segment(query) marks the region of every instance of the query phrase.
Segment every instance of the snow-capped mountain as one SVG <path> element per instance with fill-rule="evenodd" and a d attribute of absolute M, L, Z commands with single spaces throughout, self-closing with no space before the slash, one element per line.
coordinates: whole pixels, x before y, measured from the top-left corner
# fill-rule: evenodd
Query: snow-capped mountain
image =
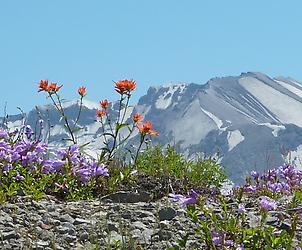
<path fill-rule="evenodd" d="M 219 154 L 222 163 L 225 167 L 230 178 L 236 183 L 242 181 L 242 176 L 255 169 L 260 170 L 277 166 L 284 163 L 283 155 L 287 152 L 291 152 L 291 160 L 298 159 L 302 154 L 302 85 L 294 79 L 281 77 L 271 78 L 263 74 L 248 72 L 236 77 L 213 78 L 204 85 L 193 84 L 170 84 L 157 87 L 150 87 L 146 95 L 141 97 L 137 105 L 127 115 L 138 112 L 142 114 L 145 120 L 152 121 L 156 130 L 160 132 L 160 137 L 156 138 L 155 142 L 173 145 L 180 151 L 190 157 L 198 153 L 203 153 L 207 155 Z M 95 121 L 95 110 L 98 104 L 85 101 L 80 124 L 84 129 L 79 135 L 80 142 L 91 141 L 89 148 L 90 152 L 95 152 L 102 147 L 101 129 L 99 124 Z M 55 146 L 61 145 L 66 132 L 52 106 L 44 106 L 39 108 L 42 119 L 52 125 L 49 141 Z M 67 116 L 75 117 L 78 104 L 74 102 L 65 103 Z M 28 121 L 33 127 L 38 119 L 37 111 L 33 110 L 27 116 Z M 21 116 L 10 116 L 9 126 L 18 125 Z M 116 112 L 116 103 L 111 106 L 112 111 Z M 131 138 L 133 143 L 136 138 Z"/>
<path fill-rule="evenodd" d="M 151 120 L 157 125 L 161 136 L 159 140 L 163 143 L 168 143 L 176 145 L 178 149 L 191 155 L 197 152 L 203 152 L 208 155 L 219 153 L 231 179 L 238 182 L 244 174 L 248 173 L 253 169 L 259 170 L 282 164 L 284 160 L 282 155 L 287 151 L 292 151 L 292 159 L 298 155 L 302 147 L 302 85 L 293 79 L 281 77 L 273 79 L 261 73 L 244 73 L 237 77 L 225 77 L 212 79 L 204 85 L 191 84 L 183 85 L 171 85 L 148 89 L 148 94 L 141 98 L 135 109 L 145 115 L 145 119 Z"/>

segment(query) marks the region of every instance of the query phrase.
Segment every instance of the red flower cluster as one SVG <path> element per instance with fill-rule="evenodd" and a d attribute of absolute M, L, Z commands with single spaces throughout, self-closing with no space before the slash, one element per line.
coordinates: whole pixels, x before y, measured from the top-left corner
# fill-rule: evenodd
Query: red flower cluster
<path fill-rule="evenodd" d="M 57 83 L 52 83 L 48 84 L 48 80 L 41 80 L 39 83 L 39 92 L 41 91 L 45 91 L 49 93 L 53 93 L 58 92 L 63 85 L 59 86 L 58 87 Z"/>
<path fill-rule="evenodd" d="M 97 109 L 96 113 L 97 117 L 101 118 L 102 117 L 106 115 L 107 113 L 107 109 L 109 105 L 109 103 L 107 99 L 103 99 L 105 100 L 101 100 L 100 103 L 101 109 Z"/>
<path fill-rule="evenodd" d="M 134 80 L 130 80 L 124 79 L 126 80 L 121 80 L 116 83 L 115 86 L 115 90 L 120 94 L 130 94 L 130 92 L 136 89 L 136 82 Z"/>
<path fill-rule="evenodd" d="M 107 111 L 103 109 L 97 109 L 96 112 L 96 116 L 100 118 L 104 117 L 107 113 Z"/>
<path fill-rule="evenodd" d="M 139 124 L 136 126 L 141 134 L 144 135 L 148 135 L 159 136 L 159 133 L 157 131 L 153 130 L 153 124 L 151 122 L 147 121 L 148 122 L 145 122 L 141 124 Z"/>

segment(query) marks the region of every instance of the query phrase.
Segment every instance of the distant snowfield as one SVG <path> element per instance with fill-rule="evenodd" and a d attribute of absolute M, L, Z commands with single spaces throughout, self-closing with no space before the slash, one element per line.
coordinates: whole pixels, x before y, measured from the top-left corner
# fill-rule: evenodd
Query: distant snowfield
<path fill-rule="evenodd" d="M 299 145 L 295 151 L 291 151 L 291 155 L 290 156 L 292 161 L 294 162 L 298 169 L 302 170 L 302 144 L 300 145 Z"/>
<path fill-rule="evenodd" d="M 87 100 L 83 100 L 83 106 L 87 107 L 89 109 L 95 109 L 100 108 L 100 105 L 98 103 L 91 101 Z M 62 102 L 62 106 L 64 109 L 76 104 L 80 105 L 80 101 L 78 100 L 71 100 L 73 101 L 68 101 Z"/>
<path fill-rule="evenodd" d="M 161 86 L 169 89 L 166 91 L 161 95 L 159 97 L 156 101 L 155 103 L 155 107 L 158 109 L 165 109 L 169 107 L 171 105 L 173 96 L 176 91 L 179 91 L 180 95 L 183 92 L 186 87 L 186 85 L 184 84 L 179 85 L 171 84 L 169 85 L 162 85 L 164 86 Z M 169 97 L 166 96 L 170 95 L 169 96 Z"/>
<path fill-rule="evenodd" d="M 290 91 L 291 92 L 295 94 L 300 97 L 302 97 L 302 90 L 299 89 L 285 82 L 283 82 L 279 80 L 275 80 L 278 84 L 284 87 Z"/>
<path fill-rule="evenodd" d="M 217 129 L 216 123 L 207 115 L 200 109 L 200 105 L 197 99 L 195 101 L 191 102 L 181 119 L 177 119 L 167 125 L 170 129 L 177 142 L 182 142 L 182 147 L 185 148 L 190 145 L 194 145 L 199 143 L 211 130 Z"/>
<path fill-rule="evenodd" d="M 244 140 L 244 137 L 239 130 L 236 130 L 232 131 L 228 131 L 227 137 L 228 141 L 229 150 L 227 151 L 231 151 L 234 148 L 240 143 Z"/>
<path fill-rule="evenodd" d="M 278 132 L 281 130 L 284 130 L 285 128 L 285 126 L 283 125 L 276 125 L 269 123 L 259 123 L 259 125 L 265 126 L 271 128 L 273 130 L 272 133 L 274 137 L 277 137 L 278 136 Z"/>
<path fill-rule="evenodd" d="M 250 77 L 246 77 L 239 79 L 239 83 L 248 91 L 253 95 L 267 108 L 279 118 L 281 122 L 286 124 L 291 123 L 296 125 L 302 128 L 302 102 L 297 101 L 290 97 L 267 85 L 257 79 Z M 290 107 L 290 112 L 288 111 Z"/>

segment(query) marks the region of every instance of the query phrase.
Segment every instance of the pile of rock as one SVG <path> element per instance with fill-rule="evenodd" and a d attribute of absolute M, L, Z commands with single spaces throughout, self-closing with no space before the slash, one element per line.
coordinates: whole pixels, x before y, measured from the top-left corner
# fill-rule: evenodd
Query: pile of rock
<path fill-rule="evenodd" d="M 183 210 L 166 198 L 164 198 L 156 202 L 139 201 L 146 199 L 146 196 L 136 196 L 133 194 L 119 192 L 112 195 L 97 200 L 73 202 L 63 202 L 51 196 L 47 196 L 44 200 L 38 202 L 30 200 L 30 197 L 23 197 L 13 203 L 7 203 L 0 206 L 0 249 L 97 249 L 107 249 L 108 244 L 114 246 L 124 246 L 124 249 L 165 249 L 172 246 L 177 247 L 176 241 L 184 236 L 188 233 L 194 234 L 194 226 Z M 188 244 L 195 248 L 198 247 L 192 235 Z"/>
<path fill-rule="evenodd" d="M 103 249 L 111 245 L 113 249 L 167 249 L 172 246 L 176 249 L 180 249 L 176 241 L 188 236 L 187 249 L 201 249 L 205 248 L 200 242 L 195 234 L 196 225 L 192 222 L 183 209 L 179 207 L 177 203 L 171 201 L 167 198 L 163 198 L 157 201 L 148 201 L 151 197 L 146 193 L 118 192 L 101 198 L 89 201 L 67 202 L 61 201 L 51 196 L 46 196 L 44 200 L 37 202 L 26 196 L 20 197 L 14 202 L 7 203 L 0 206 L 0 249 Z M 281 229 L 289 230 L 291 226 L 289 218 L 291 212 L 302 211 L 302 208 L 297 207 L 290 210 L 269 212 L 267 223 Z M 259 210 L 254 206 L 256 202 L 251 199 L 245 201 L 247 216 L 250 226 L 257 226 L 260 222 Z M 208 205 L 218 213 L 222 210 L 214 200 L 209 199 Z M 296 236 L 296 241 L 302 241 L 302 228 L 298 225 Z M 236 203 L 229 199 L 228 206 L 238 207 Z M 285 197 L 280 203 L 286 204 L 289 199 Z"/>

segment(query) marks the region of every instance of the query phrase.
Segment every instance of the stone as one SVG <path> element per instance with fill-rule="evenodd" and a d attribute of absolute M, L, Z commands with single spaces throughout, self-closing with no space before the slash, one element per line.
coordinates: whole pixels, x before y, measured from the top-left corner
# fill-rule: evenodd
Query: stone
<path fill-rule="evenodd" d="M 72 224 L 74 223 L 74 221 L 73 217 L 72 217 L 68 214 L 64 214 L 60 216 L 59 219 L 61 222 L 68 222 Z"/>
<path fill-rule="evenodd" d="M 108 222 L 107 225 L 107 227 L 109 231 L 113 231 L 118 232 L 119 230 L 116 224 L 112 222 Z"/>
<path fill-rule="evenodd" d="M 69 243 L 76 241 L 77 237 L 76 236 L 67 234 L 68 235 L 65 235 L 63 236 L 64 240 L 65 240 Z"/>
<path fill-rule="evenodd" d="M 20 238 L 20 235 L 14 231 L 10 231 L 8 232 L 3 232 L 1 236 L 2 239 L 5 240 L 16 239 Z"/>
<path fill-rule="evenodd" d="M 79 218 L 76 218 L 73 223 L 74 225 L 85 224 L 90 224 L 91 222 L 87 220 Z"/>
<path fill-rule="evenodd" d="M 171 220 L 177 215 L 177 211 L 174 208 L 170 207 L 166 207 L 168 208 L 164 208 L 160 209 L 158 214 L 159 216 L 160 221 L 167 220 Z"/>
<path fill-rule="evenodd" d="M 112 202 L 117 203 L 128 203 L 147 202 L 151 200 L 152 200 L 152 196 L 150 193 L 146 192 L 131 192 L 119 191 L 105 196 L 101 198 L 102 201 L 109 200 Z"/>
<path fill-rule="evenodd" d="M 89 239 L 89 235 L 88 232 L 84 231 L 86 232 L 81 233 L 79 236 L 79 241 L 83 242 L 88 240 Z"/>

